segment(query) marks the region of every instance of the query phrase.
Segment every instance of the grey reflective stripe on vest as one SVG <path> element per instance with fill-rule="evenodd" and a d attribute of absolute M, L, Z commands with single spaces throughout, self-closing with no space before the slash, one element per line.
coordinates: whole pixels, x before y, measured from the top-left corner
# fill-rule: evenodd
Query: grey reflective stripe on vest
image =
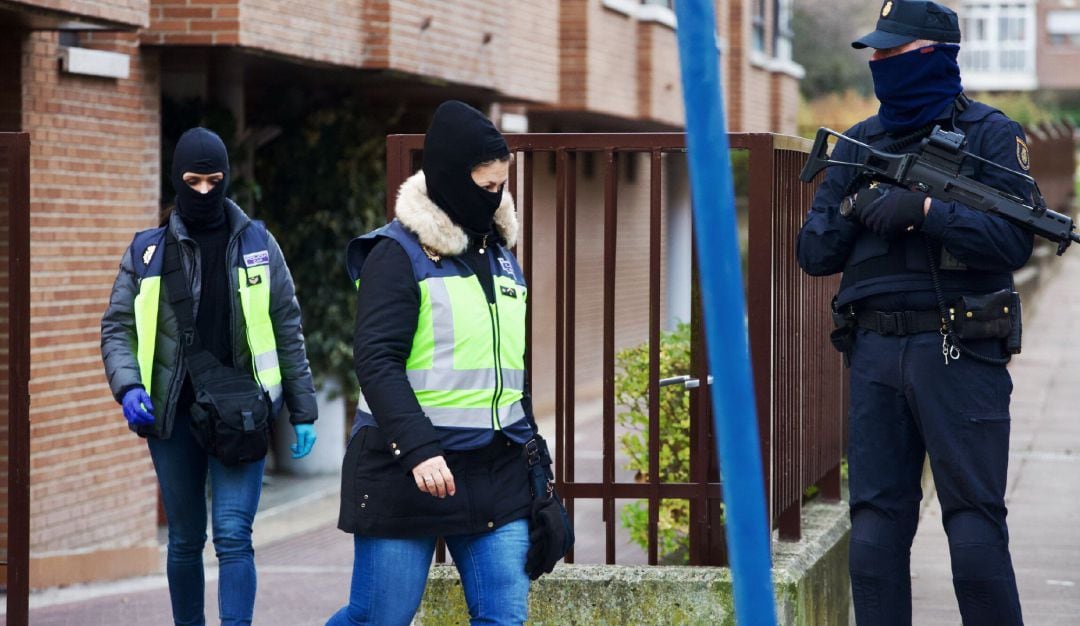
<path fill-rule="evenodd" d="M 407 377 L 413 389 L 430 390 L 479 390 L 494 389 L 498 383 L 494 369 L 490 368 L 471 370 L 449 370 L 443 369 L 421 370 L 407 370 Z M 516 390 L 520 391 L 524 389 L 525 370 L 502 369 L 502 384 L 505 389 Z"/>
<path fill-rule="evenodd" d="M 453 307 L 444 278 L 438 277 L 426 278 L 432 310 L 434 348 L 432 370 L 452 371 L 454 367 L 454 349 L 455 343 L 454 332 Z M 445 318 L 436 314 L 436 310 L 445 312 Z M 418 387 L 424 390 L 428 387 Z"/>
<path fill-rule="evenodd" d="M 275 350 L 262 353 L 253 357 L 256 373 L 269 369 L 278 368 L 279 364 L 278 352 Z M 283 388 L 281 384 L 275 384 L 263 389 L 269 394 L 271 401 L 275 401 L 281 397 L 283 392 Z"/>
<path fill-rule="evenodd" d="M 422 408 L 435 427 L 463 428 L 491 428 L 491 408 L 430 408 Z M 520 400 L 511 405 L 499 408 L 498 412 L 500 424 L 504 427 L 510 426 L 525 418 L 525 413 Z M 362 392 L 358 398 L 357 410 L 368 415 L 372 415 L 371 410 Z"/>
<path fill-rule="evenodd" d="M 278 367 L 279 363 L 278 355 L 276 350 L 270 351 L 254 356 L 254 361 L 257 371 L 264 371 L 264 370 Z"/>
<path fill-rule="evenodd" d="M 424 411 L 434 426 L 449 428 L 467 428 L 484 429 L 492 427 L 492 413 L 490 408 L 458 408 L 424 407 Z M 507 427 L 526 417 L 520 401 L 498 409 L 499 421 L 502 427 Z"/>

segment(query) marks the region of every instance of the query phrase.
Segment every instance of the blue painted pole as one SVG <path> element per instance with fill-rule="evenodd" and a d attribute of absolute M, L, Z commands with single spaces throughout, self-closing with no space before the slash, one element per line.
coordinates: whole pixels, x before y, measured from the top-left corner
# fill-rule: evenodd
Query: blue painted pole
<path fill-rule="evenodd" d="M 686 119 L 689 164 L 697 250 L 710 252 L 700 265 L 700 283 L 710 368 L 715 382 L 711 388 L 726 515 L 726 533 L 732 572 L 737 623 L 741 626 L 776 625 L 775 602 L 771 574 L 771 547 L 750 364 L 747 321 L 736 220 L 734 194 L 725 121 L 715 25 L 715 12 L 713 0 L 676 0 L 675 6 Z"/>

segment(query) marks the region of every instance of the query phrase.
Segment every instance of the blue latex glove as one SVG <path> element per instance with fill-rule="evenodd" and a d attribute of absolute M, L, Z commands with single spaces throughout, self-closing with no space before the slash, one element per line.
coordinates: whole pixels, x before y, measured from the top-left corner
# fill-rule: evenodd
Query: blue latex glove
<path fill-rule="evenodd" d="M 153 406 L 150 398 L 143 387 L 139 386 L 131 389 L 126 392 L 122 400 L 123 413 L 125 418 L 130 425 L 137 426 L 152 425 L 155 420 L 153 413 Z"/>
<path fill-rule="evenodd" d="M 290 446 L 292 459 L 299 459 L 309 454 L 317 438 L 315 428 L 313 424 L 299 424 L 294 426 L 297 442 Z"/>

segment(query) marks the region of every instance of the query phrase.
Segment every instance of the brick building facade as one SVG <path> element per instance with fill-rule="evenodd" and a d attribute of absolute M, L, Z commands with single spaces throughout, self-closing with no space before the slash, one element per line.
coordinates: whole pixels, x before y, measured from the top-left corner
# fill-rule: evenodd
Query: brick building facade
<path fill-rule="evenodd" d="M 261 104 L 251 95 L 272 89 L 274 78 L 299 81 L 308 74 L 361 83 L 374 93 L 431 104 L 454 96 L 488 108 L 499 124 L 512 112 L 532 130 L 678 130 L 683 121 L 673 12 L 662 3 L 615 0 L 467 1 L 448 3 L 431 0 L 328 0 L 312 4 L 277 0 L 0 0 L 0 131 L 23 131 L 31 134 L 31 585 L 40 587 L 141 574 L 159 569 L 156 483 L 144 442 L 130 435 L 107 388 L 99 359 L 99 324 L 119 259 L 133 232 L 154 225 L 160 200 L 161 103 L 168 94 L 214 96 L 232 109 L 239 124 Z M 794 132 L 799 69 L 783 57 L 779 34 L 786 1 L 718 0 L 719 42 L 723 57 L 731 130 Z M 73 49 L 116 53 L 86 70 L 60 60 Z M 640 211 L 647 201 L 629 177 L 620 193 L 627 211 Z M 100 63 L 127 66 L 120 76 L 99 76 Z M 628 321 L 646 312 L 633 310 L 631 293 L 625 311 Z M 685 189 L 667 192 L 685 204 Z M 640 233 L 620 231 L 631 243 Z M 0 250 L 7 242 L 0 225 Z M 582 223 L 583 234 L 597 225 Z"/>

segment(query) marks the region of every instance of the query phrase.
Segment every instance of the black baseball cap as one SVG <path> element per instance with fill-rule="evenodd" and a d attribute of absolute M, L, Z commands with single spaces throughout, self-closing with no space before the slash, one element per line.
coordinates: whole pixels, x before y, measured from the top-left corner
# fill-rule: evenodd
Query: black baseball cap
<path fill-rule="evenodd" d="M 886 0 L 881 8 L 875 30 L 852 43 L 852 47 L 858 49 L 868 48 L 883 49 L 892 48 L 922 39 L 938 42 L 959 43 L 961 38 L 957 14 L 950 9 L 934 2 L 922 0 Z"/>

